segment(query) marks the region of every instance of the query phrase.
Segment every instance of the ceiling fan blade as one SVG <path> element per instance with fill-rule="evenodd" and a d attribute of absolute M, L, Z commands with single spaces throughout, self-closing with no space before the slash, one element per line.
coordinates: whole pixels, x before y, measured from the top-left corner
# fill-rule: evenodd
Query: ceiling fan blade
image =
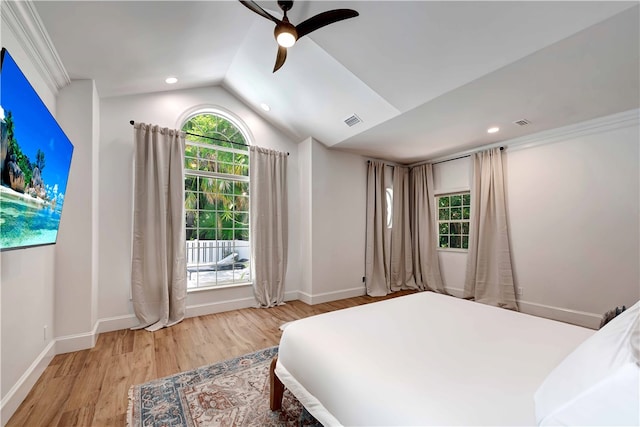
<path fill-rule="evenodd" d="M 276 23 L 277 24 L 281 22 L 281 21 L 270 14 L 263 9 L 253 1 L 251 0 L 239 0 L 240 2 L 241 3 L 249 9 L 263 17 L 272 21 Z"/>
<path fill-rule="evenodd" d="M 281 68 L 285 61 L 287 56 L 287 49 L 281 46 L 278 46 L 278 50 L 277 55 L 276 62 L 274 66 L 273 73 L 274 73 L 279 69 Z"/>
<path fill-rule="evenodd" d="M 304 21 L 296 26 L 296 29 L 298 33 L 298 38 L 302 37 L 320 28 L 333 23 L 343 20 L 359 16 L 357 11 L 349 9 L 337 9 L 324 12 L 316 15 Z"/>

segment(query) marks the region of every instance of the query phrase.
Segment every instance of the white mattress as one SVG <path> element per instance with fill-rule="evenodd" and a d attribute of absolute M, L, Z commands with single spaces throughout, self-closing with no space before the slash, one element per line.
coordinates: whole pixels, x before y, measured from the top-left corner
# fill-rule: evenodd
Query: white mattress
<path fill-rule="evenodd" d="M 282 382 L 323 425 L 367 426 L 384 425 L 535 425 L 534 393 L 549 372 L 578 345 L 595 332 L 588 329 L 429 292 L 423 292 L 402 297 L 324 314 L 293 322 L 284 329 L 280 344 L 276 373 Z"/>

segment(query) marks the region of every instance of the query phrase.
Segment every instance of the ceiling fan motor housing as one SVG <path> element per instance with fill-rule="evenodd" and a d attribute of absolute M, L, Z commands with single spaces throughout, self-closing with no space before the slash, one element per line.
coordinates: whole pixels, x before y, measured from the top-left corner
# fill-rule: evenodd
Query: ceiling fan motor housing
<path fill-rule="evenodd" d="M 285 13 L 292 8 L 293 4 L 293 2 L 292 0 L 290 1 L 277 1 L 278 6 L 282 9 Z"/>

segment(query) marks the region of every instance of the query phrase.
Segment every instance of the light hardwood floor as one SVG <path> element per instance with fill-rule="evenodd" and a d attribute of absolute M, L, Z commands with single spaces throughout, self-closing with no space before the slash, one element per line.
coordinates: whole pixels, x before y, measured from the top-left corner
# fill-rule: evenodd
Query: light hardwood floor
<path fill-rule="evenodd" d="M 412 292 L 399 292 L 385 298 L 357 297 L 311 306 L 299 301 L 291 301 L 285 305 L 269 309 L 244 309 L 186 319 L 177 325 L 155 332 L 123 330 L 100 334 L 93 349 L 58 355 L 57 354 L 6 426 L 65 426 L 125 426 L 128 401 L 128 391 L 131 386 L 242 355 L 278 344 L 281 334 L 279 327 L 285 322 L 339 309 L 375 302 L 386 298 L 404 295 Z"/>

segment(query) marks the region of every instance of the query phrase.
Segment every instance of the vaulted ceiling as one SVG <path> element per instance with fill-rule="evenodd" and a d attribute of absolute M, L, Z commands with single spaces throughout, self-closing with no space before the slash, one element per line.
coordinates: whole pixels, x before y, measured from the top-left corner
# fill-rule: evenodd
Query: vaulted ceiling
<path fill-rule="evenodd" d="M 272 73 L 277 47 L 273 34 L 273 23 L 251 12 L 237 1 L 34 1 L 37 11 L 71 79 L 94 79 L 101 98 L 220 84 L 297 142 L 312 136 L 327 146 L 405 163 L 432 158 L 536 132 L 640 107 L 640 19 L 638 2 L 580 1 L 475 1 L 297 1 L 288 15 L 294 25 L 317 13 L 334 8 L 356 9 L 361 16 L 327 26 L 299 40 L 289 51 L 287 62 L 278 72 Z M 275 1 L 258 2 L 275 16 L 282 16 Z M 343 120 L 355 114 L 363 121 L 351 128 Z M 170 88 L 163 81 L 168 76 L 177 76 L 180 82 Z M 512 122 L 526 118 L 531 124 L 521 127 Z M 501 127 L 496 135 L 485 132 L 489 126 Z M 269 113 L 260 109 L 261 102 L 271 106 Z"/>

